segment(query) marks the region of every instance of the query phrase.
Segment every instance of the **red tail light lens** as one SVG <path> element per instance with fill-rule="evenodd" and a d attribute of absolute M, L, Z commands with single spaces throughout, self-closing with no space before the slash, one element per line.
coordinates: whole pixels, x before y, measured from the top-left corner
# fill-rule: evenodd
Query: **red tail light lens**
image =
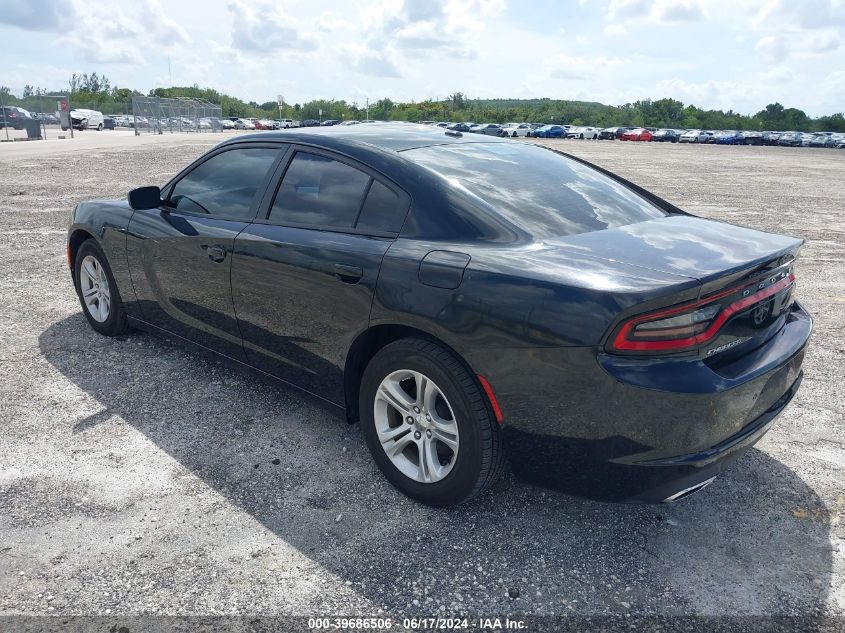
<path fill-rule="evenodd" d="M 795 277 L 792 273 L 782 273 L 781 278 L 754 293 L 741 287 L 734 287 L 695 301 L 639 315 L 624 322 L 618 329 L 610 345 L 611 351 L 662 352 L 667 351 L 674 352 L 690 350 L 702 346 L 715 337 L 724 323 L 733 315 L 759 302 L 780 292 L 794 283 Z M 730 295 L 739 295 L 732 299 Z"/>

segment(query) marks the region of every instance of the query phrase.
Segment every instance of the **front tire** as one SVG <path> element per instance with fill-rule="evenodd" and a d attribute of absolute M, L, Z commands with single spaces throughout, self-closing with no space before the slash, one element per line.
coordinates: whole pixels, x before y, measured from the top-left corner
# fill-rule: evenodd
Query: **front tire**
<path fill-rule="evenodd" d="M 77 251 L 74 262 L 74 280 L 77 293 L 85 316 L 92 328 L 97 332 L 106 336 L 118 336 L 125 333 L 128 329 L 126 313 L 113 275 L 104 253 L 95 240 L 89 239 L 82 244 Z"/>
<path fill-rule="evenodd" d="M 372 358 L 363 375 L 360 390 L 361 425 L 369 449 L 377 465 L 388 480 L 404 494 L 424 504 L 439 507 L 455 505 L 479 495 L 498 479 L 501 473 L 503 450 L 500 430 L 477 380 L 454 355 L 436 342 L 415 338 L 397 340 L 384 347 Z"/>

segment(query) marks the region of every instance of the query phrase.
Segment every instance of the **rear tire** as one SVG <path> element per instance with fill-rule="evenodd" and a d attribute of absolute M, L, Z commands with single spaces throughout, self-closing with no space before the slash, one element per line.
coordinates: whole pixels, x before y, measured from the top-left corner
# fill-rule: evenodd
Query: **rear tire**
<path fill-rule="evenodd" d="M 76 253 L 74 261 L 74 277 L 75 287 L 85 316 L 92 328 L 99 333 L 108 336 L 118 336 L 123 334 L 129 329 L 126 314 L 118 288 L 105 255 L 97 242 L 90 238 L 80 246 Z"/>
<path fill-rule="evenodd" d="M 377 465 L 391 484 L 408 496 L 424 504 L 439 507 L 455 505 L 479 495 L 500 477 L 503 460 L 501 432 L 478 381 L 454 355 L 436 342 L 417 338 L 406 338 L 393 342 L 377 352 L 365 369 L 360 388 L 360 420 L 368 447 Z M 426 461 L 422 453 L 430 456 Z"/>

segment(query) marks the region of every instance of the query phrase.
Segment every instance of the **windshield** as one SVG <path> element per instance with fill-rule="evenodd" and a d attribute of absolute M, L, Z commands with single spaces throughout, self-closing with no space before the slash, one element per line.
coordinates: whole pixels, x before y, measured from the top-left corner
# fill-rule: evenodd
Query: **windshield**
<path fill-rule="evenodd" d="M 509 221 L 537 238 L 563 236 L 617 227 L 666 216 L 665 212 L 616 181 L 585 165 L 549 150 L 533 145 L 503 143 L 474 143 L 422 147 L 404 151 L 403 156 L 439 174 L 483 200 Z"/>

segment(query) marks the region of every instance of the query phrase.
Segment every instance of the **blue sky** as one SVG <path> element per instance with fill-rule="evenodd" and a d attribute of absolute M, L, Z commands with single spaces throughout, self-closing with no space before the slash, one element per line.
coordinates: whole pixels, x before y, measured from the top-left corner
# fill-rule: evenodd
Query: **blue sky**
<path fill-rule="evenodd" d="M 198 84 L 261 103 L 282 94 L 290 103 L 319 98 L 335 98 L 360 103 L 385 96 L 401 101 L 437 98 L 459 90 L 471 97 L 569 98 L 619 104 L 647 97 L 672 97 L 694 105 L 753 113 L 774 100 L 816 115 L 845 111 L 845 0 L 403 0 L 280 0 L 270 3 L 241 0 L 112 0 L 106 3 L 83 0 L 4 0 L 0 20 L 4 65 L 0 82 L 19 94 L 25 84 L 53 89 L 65 86 L 70 73 L 98 71 L 116 84 L 145 91 L 158 86 Z"/>

